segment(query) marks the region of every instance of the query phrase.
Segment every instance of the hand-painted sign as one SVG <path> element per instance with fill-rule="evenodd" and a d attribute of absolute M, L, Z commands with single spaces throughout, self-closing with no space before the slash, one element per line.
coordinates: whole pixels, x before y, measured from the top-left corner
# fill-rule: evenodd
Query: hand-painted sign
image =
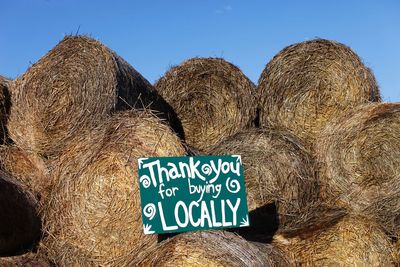
<path fill-rule="evenodd" d="M 180 232 L 220 228 L 232 228 L 249 226 L 248 210 L 241 157 L 237 155 L 230 156 L 211 156 L 177 157 L 143 158 L 138 159 L 138 168 L 141 199 L 144 234 Z"/>

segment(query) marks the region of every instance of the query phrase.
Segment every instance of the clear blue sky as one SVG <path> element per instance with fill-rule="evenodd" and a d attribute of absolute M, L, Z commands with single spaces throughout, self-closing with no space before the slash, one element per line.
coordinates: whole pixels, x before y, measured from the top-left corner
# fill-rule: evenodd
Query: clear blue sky
<path fill-rule="evenodd" d="M 350 46 L 361 56 L 366 64 L 373 69 L 385 100 L 390 101 L 400 101 L 400 1 L 342 1 L 209 1 L 117 1 L 95 0 L 91 1 L 65 0 L 0 0 L 0 74 L 13 78 L 24 73 L 30 64 L 35 62 L 62 39 L 64 35 L 73 33 L 88 34 L 104 43 L 128 61 L 151 82 L 155 81 L 172 65 L 178 64 L 185 59 L 196 56 L 215 56 L 224 58 L 239 66 L 250 79 L 256 82 L 266 63 L 278 52 L 287 45 L 317 37 L 337 40 Z"/>

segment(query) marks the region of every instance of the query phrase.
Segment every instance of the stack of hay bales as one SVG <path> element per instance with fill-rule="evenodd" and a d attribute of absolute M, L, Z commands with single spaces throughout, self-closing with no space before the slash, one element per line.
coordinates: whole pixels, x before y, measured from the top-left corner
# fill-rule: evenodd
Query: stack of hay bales
<path fill-rule="evenodd" d="M 132 266 L 192 266 L 196 267 L 211 266 L 286 266 L 294 266 L 291 261 L 276 249 L 270 245 L 261 248 L 247 241 L 232 233 L 227 232 L 209 231 L 199 231 L 196 232 L 181 234 L 170 239 L 162 242 L 152 249 L 148 251 L 146 255 L 138 258 L 134 255 L 132 261 L 127 265 Z"/>
<path fill-rule="evenodd" d="M 350 110 L 359 105 L 364 103 L 380 101 L 379 90 L 372 72 L 363 64 L 358 56 L 349 48 L 342 44 L 327 40 L 317 39 L 288 46 L 277 54 L 266 66 L 260 77 L 258 86 L 260 113 L 260 126 L 284 127 L 312 146 L 318 134 L 331 119 Z"/>
<path fill-rule="evenodd" d="M 153 87 L 125 61 L 99 42 L 85 36 L 68 36 L 20 77 L 10 82 L 0 78 L 1 140 L 13 142 L 0 147 L 0 249 L 1 256 L 21 253 L 32 247 L 39 247 L 23 256 L 0 258 L 0 265 L 65 266 L 297 266 L 391 266 L 398 260 L 399 251 L 391 241 L 399 239 L 400 191 L 397 186 L 400 170 L 400 143 L 398 139 L 400 120 L 400 104 L 370 103 L 380 101 L 379 91 L 372 73 L 352 50 L 339 43 L 319 39 L 288 46 L 268 63 L 259 80 L 258 92 L 254 92 L 254 85 L 238 68 L 222 59 L 210 58 L 193 58 L 168 71 Z M 219 231 L 202 231 L 180 234 L 163 241 L 156 235 L 143 235 L 136 159 L 142 157 L 179 156 L 201 154 L 242 154 L 251 227 L 230 230 L 241 234 Z M 259 122 L 256 117 L 258 107 L 260 113 Z"/>
<path fill-rule="evenodd" d="M 161 78 L 156 82 L 155 87 L 157 90 L 174 109 L 182 123 L 185 137 L 187 144 L 201 151 L 205 151 L 225 138 L 234 134 L 245 128 L 249 127 L 254 121 L 256 112 L 256 101 L 253 84 L 237 67 L 219 58 L 194 58 L 186 61 L 180 65 L 172 68 Z"/>

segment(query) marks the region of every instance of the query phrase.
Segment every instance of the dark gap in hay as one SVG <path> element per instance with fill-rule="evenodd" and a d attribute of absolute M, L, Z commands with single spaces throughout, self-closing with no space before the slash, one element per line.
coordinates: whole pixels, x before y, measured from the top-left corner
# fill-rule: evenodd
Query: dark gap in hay
<path fill-rule="evenodd" d="M 2 76 L 0 76 L 0 144 L 10 143 L 11 141 L 9 137 L 7 126 L 8 119 L 10 114 L 11 104 L 11 97 L 9 89 L 9 86 L 10 80 Z"/>
<path fill-rule="evenodd" d="M 155 112 L 153 113 L 162 120 L 167 122 L 183 141 L 185 138 L 183 128 L 181 123 L 177 116 L 176 112 L 174 110 L 160 95 L 149 82 L 136 71 L 132 66 L 119 56 L 113 53 L 116 59 L 117 68 L 118 72 L 116 77 L 117 81 L 117 91 L 118 97 L 116 107 L 117 110 L 144 109 L 149 109 Z M 136 88 L 136 90 L 129 90 L 129 88 Z"/>
<path fill-rule="evenodd" d="M 158 243 L 162 242 L 163 241 L 171 238 L 181 233 L 167 233 L 165 234 L 158 234 Z"/>
<path fill-rule="evenodd" d="M 256 128 L 260 128 L 260 108 L 258 107 L 257 106 L 255 118 L 253 122 L 253 123 Z"/>
<path fill-rule="evenodd" d="M 0 256 L 8 256 L 17 255 L 29 250 L 35 249 L 41 237 L 41 221 L 37 211 L 38 203 L 33 194 L 23 185 L 17 181 L 7 173 L 0 171 L 0 212 L 1 216 L 0 223 Z"/>
<path fill-rule="evenodd" d="M 227 230 L 237 233 L 245 239 L 249 241 L 256 241 L 262 243 L 270 243 L 272 240 L 272 238 L 279 227 L 279 218 L 276 207 L 275 203 L 271 203 L 257 208 L 249 212 L 250 222 L 250 227 L 242 227 L 238 228 L 228 229 Z"/>

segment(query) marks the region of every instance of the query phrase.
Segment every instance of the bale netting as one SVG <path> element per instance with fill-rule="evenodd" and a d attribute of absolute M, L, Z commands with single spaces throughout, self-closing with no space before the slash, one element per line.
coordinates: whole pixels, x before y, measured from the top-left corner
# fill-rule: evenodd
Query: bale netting
<path fill-rule="evenodd" d="M 400 175 L 400 103 L 365 105 L 336 119 L 329 124 L 322 133 L 316 145 L 317 158 L 320 165 L 320 175 L 325 197 L 334 199 L 338 206 L 346 207 L 354 213 L 359 213 L 367 215 L 381 224 L 387 232 L 394 235 L 400 231 Z"/>
<path fill-rule="evenodd" d="M 0 75 L 0 144 L 4 144 L 7 140 L 8 136 L 7 125 L 8 118 L 9 116 L 11 103 L 9 90 L 9 86 L 10 80 Z"/>
<path fill-rule="evenodd" d="M 50 182 L 49 171 L 47 165 L 43 159 L 34 153 L 27 151 L 25 151 L 14 145 L 4 145 L 0 147 L 0 169 L 11 174 L 17 180 L 26 186 L 35 196 L 40 202 L 44 201 L 48 197 L 50 190 Z"/>
<path fill-rule="evenodd" d="M 276 260 L 283 260 L 285 256 L 277 257 L 278 251 L 274 251 L 271 247 L 270 255 L 265 249 L 262 253 L 259 248 L 251 243 L 232 233 L 220 231 L 197 231 L 195 232 L 185 233 L 166 240 L 151 249 L 144 255 L 138 258 L 134 256 L 131 262 L 127 262 L 129 266 L 195 266 L 201 267 L 208 266 L 291 266 L 285 264 L 288 262 L 276 262 Z"/>
<path fill-rule="evenodd" d="M 277 54 L 266 66 L 259 79 L 259 84 L 260 126 L 285 127 L 312 146 L 316 136 L 331 119 L 363 103 L 381 101 L 380 93 L 373 74 L 362 62 L 360 58 L 348 47 L 337 42 L 320 39 L 316 39 L 288 46 Z"/>
<path fill-rule="evenodd" d="M 38 213 L 38 201 L 28 188 L 6 172 L 0 171 L 0 246 L 0 256 L 4 256 L 13 255 L 32 248 L 41 235 L 41 222 Z"/>
<path fill-rule="evenodd" d="M 99 125 L 111 112 L 119 110 L 148 108 L 161 112 L 160 117 L 170 120 L 173 127 L 179 131 L 179 122 L 174 118 L 172 109 L 158 94 L 148 81 L 139 74 L 135 69 L 109 49 L 96 40 L 83 36 L 67 36 L 40 60 L 29 68 L 26 73 L 19 77 L 11 84 L 12 98 L 13 104 L 11 110 L 9 125 L 10 137 L 23 149 L 30 150 L 44 156 L 57 156 L 60 151 L 67 146 L 70 140 L 86 127 Z"/>
<path fill-rule="evenodd" d="M 310 220 L 315 212 L 313 208 L 318 200 L 319 187 L 315 174 L 312 158 L 299 139 L 288 133 L 277 129 L 249 129 L 228 138 L 210 150 L 210 154 L 238 154 L 242 156 L 248 205 L 250 216 L 251 226 L 247 229 L 239 229 L 248 239 L 261 242 L 264 235 L 268 239 L 276 230 L 286 232 L 295 231 L 305 226 L 306 222 Z M 277 213 L 279 218 L 275 218 Z"/>
<path fill-rule="evenodd" d="M 224 60 L 219 58 L 194 58 L 186 61 L 180 65 L 172 68 L 161 78 L 155 83 L 155 88 L 174 109 L 183 126 L 186 142 L 191 146 L 200 150 L 205 151 L 211 146 L 216 144 L 224 138 L 234 134 L 252 124 L 255 118 L 256 108 L 256 100 L 254 92 L 254 86 L 250 80 L 242 73 L 240 69 Z"/>
<path fill-rule="evenodd" d="M 280 235 L 275 236 L 273 244 L 295 261 L 296 266 L 393 266 L 394 260 L 394 254 L 393 247 L 390 240 L 381 228 L 371 220 L 359 217 L 346 216 L 340 221 L 326 229 L 321 229 L 311 233 L 303 233 L 303 235 L 291 238 L 285 238 Z"/>
<path fill-rule="evenodd" d="M 8 257 L 0 257 L 0 266 L 5 267 L 54 267 L 58 266 L 54 263 L 48 260 L 45 256 L 30 252 L 25 254 L 16 256 Z"/>
<path fill-rule="evenodd" d="M 80 140 L 76 140 L 61 156 L 58 162 L 54 163 L 54 183 L 51 197 L 44 216 L 45 226 L 45 232 L 49 235 L 44 240 L 42 246 L 54 261 L 67 266 L 73 265 L 82 266 L 90 265 L 101 266 L 115 265 L 125 255 L 132 253 L 136 254 L 157 243 L 157 235 L 144 235 L 142 225 L 140 199 L 137 170 L 137 161 L 139 157 L 170 156 L 180 156 L 185 155 L 185 150 L 178 137 L 164 124 L 148 112 L 130 111 L 116 114 L 101 126 L 85 133 Z"/>

